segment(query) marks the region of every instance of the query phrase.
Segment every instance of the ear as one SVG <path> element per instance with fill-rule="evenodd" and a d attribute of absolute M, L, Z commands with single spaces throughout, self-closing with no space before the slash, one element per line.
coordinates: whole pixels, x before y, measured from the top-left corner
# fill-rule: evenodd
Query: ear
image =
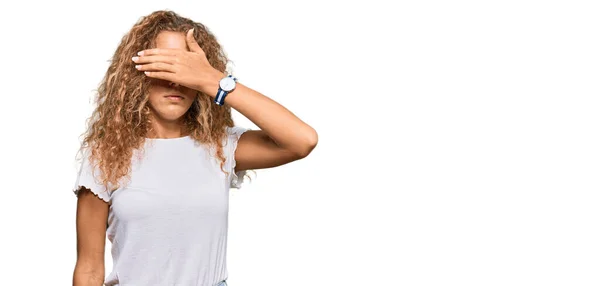
<path fill-rule="evenodd" d="M 203 51 L 196 40 L 195 40 L 193 32 L 194 30 L 193 28 L 189 30 L 188 31 L 186 37 L 187 46 L 189 47 L 190 51 L 198 53 L 203 53 Z"/>

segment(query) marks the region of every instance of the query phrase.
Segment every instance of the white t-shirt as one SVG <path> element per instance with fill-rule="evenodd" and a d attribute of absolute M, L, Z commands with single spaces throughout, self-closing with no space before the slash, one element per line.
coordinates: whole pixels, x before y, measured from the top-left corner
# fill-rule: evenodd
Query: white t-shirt
<path fill-rule="evenodd" d="M 131 162 L 131 181 L 110 194 L 96 181 L 98 169 L 93 170 L 87 158 L 89 154 L 86 149 L 73 192 L 77 193 L 79 186 L 84 186 L 110 204 L 107 225 L 107 237 L 112 244 L 113 269 L 105 279 L 105 285 L 110 286 L 182 285 L 213 286 L 228 278 L 226 263 L 229 197 L 229 188 L 240 188 L 246 171 L 233 172 L 235 165 L 234 154 L 240 135 L 249 129 L 236 126 L 227 128 L 227 138 L 223 148 L 226 159 L 224 169 L 230 173 L 229 177 L 222 172 L 217 157 L 204 145 L 197 144 L 189 136 L 169 139 L 146 139 L 144 155 L 139 160 L 135 149 Z"/>

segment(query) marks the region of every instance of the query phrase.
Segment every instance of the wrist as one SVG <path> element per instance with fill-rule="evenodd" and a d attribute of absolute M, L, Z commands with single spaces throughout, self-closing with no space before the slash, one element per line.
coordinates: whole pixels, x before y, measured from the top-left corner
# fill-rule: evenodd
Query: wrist
<path fill-rule="evenodd" d="M 203 82 L 198 90 L 204 93 L 213 98 L 215 98 L 218 92 L 219 88 L 219 83 L 221 79 L 227 76 L 226 74 L 217 70 L 213 71 L 211 75 L 204 78 Z"/>
<path fill-rule="evenodd" d="M 219 81 L 219 88 L 216 96 L 214 100 L 215 104 L 221 106 L 225 104 L 225 99 L 227 95 L 235 90 L 237 81 L 237 78 L 232 75 L 227 75 Z"/>

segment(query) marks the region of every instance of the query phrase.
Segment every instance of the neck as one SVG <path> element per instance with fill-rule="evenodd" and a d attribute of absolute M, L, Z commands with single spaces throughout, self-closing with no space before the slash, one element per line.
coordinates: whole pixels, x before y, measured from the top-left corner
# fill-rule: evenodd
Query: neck
<path fill-rule="evenodd" d="M 159 138 L 163 139 L 176 138 L 187 136 L 189 133 L 185 131 L 183 121 L 181 118 L 177 120 L 171 121 L 162 119 L 157 119 L 156 117 L 152 117 L 151 120 L 152 127 L 146 136 L 146 138 Z"/>

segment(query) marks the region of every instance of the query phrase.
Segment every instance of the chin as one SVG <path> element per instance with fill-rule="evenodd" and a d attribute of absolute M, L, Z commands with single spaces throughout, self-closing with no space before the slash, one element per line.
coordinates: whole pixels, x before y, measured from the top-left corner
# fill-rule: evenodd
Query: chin
<path fill-rule="evenodd" d="M 189 108 L 185 109 L 181 107 L 173 107 L 169 108 L 164 108 L 156 110 L 153 110 L 154 116 L 155 116 L 163 120 L 170 121 L 176 121 L 182 118 L 187 112 Z"/>
<path fill-rule="evenodd" d="M 186 111 L 181 111 L 183 112 L 170 112 L 162 114 L 160 114 L 161 117 L 167 120 L 174 121 L 179 119 L 183 117 L 186 113 Z"/>

